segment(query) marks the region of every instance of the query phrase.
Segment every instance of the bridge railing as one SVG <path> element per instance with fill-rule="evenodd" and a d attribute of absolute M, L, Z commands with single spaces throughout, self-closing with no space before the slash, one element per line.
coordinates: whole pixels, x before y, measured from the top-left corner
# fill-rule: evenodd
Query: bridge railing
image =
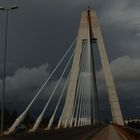
<path fill-rule="evenodd" d="M 134 138 L 136 138 L 134 133 L 129 129 L 123 126 L 118 125 L 116 124 L 112 124 L 115 129 L 124 140 L 137 140 Z"/>

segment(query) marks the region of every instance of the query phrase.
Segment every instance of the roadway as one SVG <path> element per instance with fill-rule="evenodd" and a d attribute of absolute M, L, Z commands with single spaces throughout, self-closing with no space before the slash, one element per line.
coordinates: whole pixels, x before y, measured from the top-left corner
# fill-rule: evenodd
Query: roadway
<path fill-rule="evenodd" d="M 45 139 L 50 140 L 85 140 L 90 138 L 102 128 L 104 126 L 85 126 L 83 127 L 71 128 L 55 130 L 45 131 L 41 131 L 34 133 L 28 133 L 30 132 L 26 133 L 18 134 L 14 136 L 9 136 L 1 138 L 1 140 L 47 140 Z"/>
<path fill-rule="evenodd" d="M 109 126 L 104 127 L 101 131 L 94 135 L 92 139 L 90 140 L 122 140 L 122 139 L 113 127 L 112 125 L 107 125 Z"/>
<path fill-rule="evenodd" d="M 104 126 L 98 125 L 94 126 L 88 126 L 73 128 L 59 129 L 55 129 L 47 131 L 39 131 L 35 133 L 30 133 L 28 132 L 15 135 L 11 136 L 3 137 L 0 138 L 0 140 L 47 140 L 45 139 L 50 140 L 122 140 L 124 139 L 116 129 L 111 125 Z M 134 140 L 139 140 L 140 137 L 135 135 L 136 136 Z"/>

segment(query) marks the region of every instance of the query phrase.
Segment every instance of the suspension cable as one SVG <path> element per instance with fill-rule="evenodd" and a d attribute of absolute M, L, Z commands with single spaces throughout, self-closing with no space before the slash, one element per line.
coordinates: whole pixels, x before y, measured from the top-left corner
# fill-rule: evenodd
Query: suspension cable
<path fill-rule="evenodd" d="M 70 71 L 64 86 L 59 99 L 57 103 L 56 107 L 52 116 L 50 120 L 49 121 L 47 128 L 46 127 L 47 130 L 50 129 L 54 120 L 54 118 L 58 109 L 58 108 L 63 96 L 66 89 L 66 87 L 68 83 L 70 77 L 71 71 Z"/>
<path fill-rule="evenodd" d="M 44 88 L 53 75 L 56 71 L 57 69 L 60 65 L 69 52 L 72 48 L 76 41 L 76 39 L 75 39 L 70 46 L 64 55 L 54 69 L 47 79 L 38 92 L 31 102 L 30 104 L 32 104 L 34 101 L 38 96 Z M 29 108 L 29 107 L 28 106 L 28 108 Z"/>
<path fill-rule="evenodd" d="M 44 114 L 51 100 L 54 95 L 54 93 L 55 93 L 58 86 L 60 82 L 68 67 L 73 57 L 75 50 L 74 50 L 68 62 L 61 75 L 52 93 L 50 97 L 49 98 L 49 99 L 46 104 L 43 110 L 37 119 L 32 129 L 30 130 L 32 131 L 36 131 L 36 130 L 40 124 L 42 120 Z"/>
<path fill-rule="evenodd" d="M 84 79 L 83 81 L 83 75 L 81 75 L 82 77 L 82 83 L 81 90 L 82 88 L 81 95 L 81 99 L 79 109 L 79 113 L 78 122 L 78 126 L 80 126 L 81 118 L 81 114 L 83 101 L 83 83 Z"/>
<path fill-rule="evenodd" d="M 80 62 L 81 65 L 80 64 L 79 79 L 80 79 L 79 86 L 80 89 L 77 90 L 77 94 L 78 94 L 77 96 L 78 96 L 78 103 L 77 103 L 77 106 L 75 110 L 76 114 L 75 115 L 74 125 L 76 127 L 77 124 L 77 121 L 78 121 L 78 112 L 79 112 L 79 106 L 81 101 L 81 96 L 80 96 L 80 93 L 81 93 L 81 88 L 82 87 L 81 84 L 82 84 L 82 77 L 81 77 L 81 73 L 83 71 L 84 68 L 83 68 L 84 66 L 83 66 L 83 52 L 84 52 L 84 50 L 82 51 L 81 60 Z M 75 106 L 76 106 L 76 103 Z M 84 48 L 83 48 L 84 49 Z"/>
<path fill-rule="evenodd" d="M 83 101 L 84 89 L 85 91 L 84 87 L 85 73 L 87 66 L 86 59 L 87 61 L 87 54 L 86 56 L 87 52 L 87 47 L 85 43 L 87 42 L 84 42 L 83 51 L 82 59 L 83 67 L 81 71 L 82 82 L 81 89 L 81 100 L 79 110 L 78 124 L 78 127 L 82 122 L 81 123 L 82 119 L 83 107 Z"/>
<path fill-rule="evenodd" d="M 19 117 L 18 117 L 10 128 L 8 132 L 6 133 L 8 134 L 12 132 L 14 132 L 15 128 L 23 121 L 28 111 L 31 107 L 32 105 L 40 94 L 41 92 L 47 84 L 48 82 L 51 78 L 62 62 L 67 55 L 70 51 L 74 45 L 76 41 L 76 39 L 75 39 L 70 46 L 63 56 L 60 60 L 56 66 L 47 79 L 37 93 L 31 101 L 27 107 L 24 111 L 25 112 L 21 113 Z"/>

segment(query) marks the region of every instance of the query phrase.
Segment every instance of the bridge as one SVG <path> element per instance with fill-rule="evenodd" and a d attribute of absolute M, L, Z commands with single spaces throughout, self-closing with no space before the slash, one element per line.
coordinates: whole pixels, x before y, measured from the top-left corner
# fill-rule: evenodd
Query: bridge
<path fill-rule="evenodd" d="M 113 140 L 140 139 L 139 134 L 135 132 L 135 131 L 124 126 L 124 123 L 120 105 L 118 99 L 115 85 L 111 71 L 102 35 L 98 20 L 95 11 L 88 9 L 88 11 L 83 11 L 82 13 L 78 35 L 74 40 L 68 49 L 58 63 L 35 96 L 28 105 L 25 109 L 18 117 L 9 129 L 3 131 L 3 137 L 1 137 L 1 140 L 10 140 L 15 139 L 19 140 L 26 139 L 42 140 L 46 139 L 51 140 L 67 140 L 71 139 L 76 140 Z M 41 94 L 43 90 L 46 90 L 49 83 L 52 77 L 57 71 L 62 64 L 63 67 L 61 74 L 55 86 L 44 107 L 40 112 L 40 115 L 36 119 L 35 123 L 27 130 L 22 135 L 16 135 L 16 137 L 12 137 L 15 133 L 17 128 L 24 120 L 31 107 Z M 108 124 L 102 123 L 100 119 L 99 107 L 97 86 L 97 82 L 95 66 L 95 60 L 94 47 L 98 46 L 102 67 L 106 84 L 108 97 L 110 105 L 112 117 L 112 123 Z M 48 110 L 52 105 L 58 89 L 65 75 L 67 77 L 63 85 L 62 91 L 59 91 L 59 98 L 54 101 L 57 102 L 49 120 L 48 124 L 43 124 L 44 128 L 40 127 L 44 117 Z M 54 121 L 60 108 L 62 108 L 59 119 L 55 125 Z M 63 64 L 64 61 L 68 61 L 65 66 Z M 60 107 L 62 103 L 64 107 Z"/>

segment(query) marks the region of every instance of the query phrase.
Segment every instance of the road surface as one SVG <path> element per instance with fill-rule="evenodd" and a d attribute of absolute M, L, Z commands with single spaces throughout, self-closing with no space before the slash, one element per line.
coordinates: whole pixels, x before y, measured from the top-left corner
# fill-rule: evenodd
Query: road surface
<path fill-rule="evenodd" d="M 112 125 L 109 125 L 105 127 L 100 131 L 93 136 L 92 140 L 122 140 L 122 138 L 121 138 L 113 127 Z"/>
<path fill-rule="evenodd" d="M 47 132 L 48 131 L 42 131 L 35 133 L 27 133 L 19 134 L 15 136 L 10 136 L 1 138 L 1 140 L 87 140 L 92 137 L 90 136 L 93 136 L 96 132 L 100 130 L 102 126 L 84 126 L 86 127 L 72 128 L 56 130 L 52 130 Z"/>

